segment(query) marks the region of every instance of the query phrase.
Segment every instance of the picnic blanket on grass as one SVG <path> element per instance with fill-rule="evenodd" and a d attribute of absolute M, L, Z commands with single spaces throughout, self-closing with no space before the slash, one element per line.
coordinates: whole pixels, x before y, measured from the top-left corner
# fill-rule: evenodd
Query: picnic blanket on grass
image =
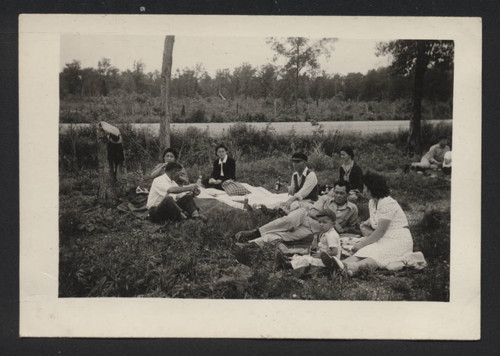
<path fill-rule="evenodd" d="M 422 252 L 409 252 L 404 255 L 398 260 L 389 263 L 386 269 L 390 271 L 398 271 L 404 268 L 411 268 L 417 270 L 421 270 L 427 266 L 427 263 Z M 312 235 L 307 238 L 299 241 L 282 242 L 278 244 L 278 247 L 283 253 L 292 255 L 294 254 L 305 255 L 309 253 L 309 248 L 313 239 Z M 362 239 L 361 235 L 353 234 L 340 234 L 341 252 L 342 259 L 353 255 L 352 249 L 354 245 Z"/>
<path fill-rule="evenodd" d="M 241 183 L 249 192 L 249 194 L 242 196 L 230 196 L 224 191 L 212 188 L 202 188 L 198 198 L 213 198 L 229 206 L 237 209 L 244 210 L 244 202 L 245 198 L 248 199 L 248 204 L 254 208 L 263 205 L 270 209 L 277 209 L 282 203 L 286 202 L 289 197 L 287 193 L 275 194 L 262 187 L 258 187 L 252 186 L 246 183 Z"/>
<path fill-rule="evenodd" d="M 313 235 L 311 235 L 302 240 L 282 242 L 278 244 L 278 248 L 285 254 L 298 254 L 303 255 L 309 253 L 309 248 L 313 240 Z M 341 252 L 343 259 L 352 255 L 352 248 L 355 244 L 361 240 L 360 235 L 354 234 L 340 234 Z"/>

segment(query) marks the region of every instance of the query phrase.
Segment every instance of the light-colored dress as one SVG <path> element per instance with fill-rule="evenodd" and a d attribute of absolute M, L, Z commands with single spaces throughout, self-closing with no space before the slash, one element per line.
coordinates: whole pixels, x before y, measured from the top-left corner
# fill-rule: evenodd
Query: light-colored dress
<path fill-rule="evenodd" d="M 380 268 L 385 268 L 389 263 L 400 260 L 402 256 L 409 252 L 413 252 L 413 242 L 411 234 L 408 228 L 408 221 L 400 205 L 392 197 L 386 197 L 381 199 L 377 203 L 372 198 L 369 202 L 370 224 L 373 229 L 377 228 L 379 219 L 383 219 L 390 220 L 389 227 L 383 236 L 376 242 L 360 249 L 354 256 L 361 258 L 371 258 L 375 260 Z"/>

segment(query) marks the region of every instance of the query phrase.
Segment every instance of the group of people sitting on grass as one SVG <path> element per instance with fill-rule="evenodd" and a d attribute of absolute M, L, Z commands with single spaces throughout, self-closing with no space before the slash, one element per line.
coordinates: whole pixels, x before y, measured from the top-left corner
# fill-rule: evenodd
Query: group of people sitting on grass
<path fill-rule="evenodd" d="M 288 190 L 289 198 L 281 204 L 279 210 L 282 216 L 256 229 L 238 232 L 235 236 L 235 249 L 258 249 L 265 244 L 273 244 L 312 240 L 308 253 L 287 257 L 280 249 L 276 257 L 279 266 L 283 268 L 303 269 L 312 266 L 334 270 L 339 269 L 351 275 L 361 270 L 372 270 L 385 267 L 408 253 L 412 253 L 413 243 L 406 216 L 400 206 L 390 195 L 390 191 L 383 176 L 373 172 L 363 174 L 362 170 L 354 161 L 354 153 L 351 147 L 346 146 L 339 151 L 342 163 L 339 169 L 339 177 L 332 189 L 320 196 L 317 174 L 308 166 L 308 156 L 301 152 L 297 152 L 292 155 L 293 172 Z M 189 183 L 187 174 L 183 166 L 177 162 L 177 152 L 170 148 L 165 151 L 164 156 L 165 161 L 154 168 L 151 175 L 155 177 L 148 196 L 147 205 L 151 221 L 156 223 L 191 218 L 205 221 L 206 217 L 201 214 L 194 199 L 200 192 L 201 187 L 210 187 L 223 190 L 223 182 L 236 180 L 236 165 L 234 159 L 227 156 L 227 149 L 223 144 L 216 147 L 217 158 L 214 162 L 211 177 L 203 180 L 201 175 L 196 183 Z M 350 257 L 341 260 L 340 234 L 355 233 L 363 237 L 352 248 Z M 361 220 L 359 212 L 367 198 L 369 215 Z"/>
<path fill-rule="evenodd" d="M 452 154 L 447 137 L 441 137 L 438 143 L 430 147 L 429 151 L 424 155 L 422 157 L 420 162 L 416 162 L 409 165 L 405 167 L 405 171 L 411 170 L 415 170 L 419 173 L 425 174 L 427 170 L 440 170 L 447 175 L 451 175 L 452 158 Z"/>
<path fill-rule="evenodd" d="M 341 180 L 336 182 L 332 191 L 313 202 L 301 206 L 282 217 L 253 230 L 238 232 L 235 237 L 237 241 L 236 246 L 240 248 L 254 248 L 269 243 L 302 241 L 313 235 L 313 240 L 308 254 L 304 255 L 294 254 L 290 259 L 279 249 L 276 256 L 279 266 L 284 268 L 305 269 L 312 266 L 334 270 L 339 269 L 351 275 L 361 270 L 373 270 L 386 267 L 391 263 L 399 260 L 405 255 L 413 251 L 413 242 L 406 217 L 400 206 L 390 195 L 390 191 L 383 176 L 373 172 L 368 172 L 361 176 L 364 188 L 362 195 L 368 199 L 369 218 L 359 223 L 358 206 L 348 199 L 351 190 L 349 181 Z M 340 234 L 355 233 L 364 236 L 352 248 L 353 255 L 341 261 Z"/>
<path fill-rule="evenodd" d="M 200 214 L 199 209 L 196 204 L 194 198 L 200 194 L 200 187 L 213 188 L 222 190 L 222 183 L 226 181 L 231 181 L 236 179 L 236 165 L 235 160 L 227 155 L 227 149 L 222 143 L 216 147 L 216 153 L 218 157 L 213 164 L 213 170 L 210 178 L 204 179 L 200 176 L 197 182 L 190 184 L 187 172 L 183 166 L 177 162 L 178 156 L 178 152 L 172 148 L 167 148 L 163 155 L 164 161 L 153 168 L 150 176 L 154 179 L 150 189 L 146 205 L 148 209 L 151 221 L 162 224 L 169 220 L 177 221 L 191 218 L 205 221 L 208 219 L 202 214 Z"/>

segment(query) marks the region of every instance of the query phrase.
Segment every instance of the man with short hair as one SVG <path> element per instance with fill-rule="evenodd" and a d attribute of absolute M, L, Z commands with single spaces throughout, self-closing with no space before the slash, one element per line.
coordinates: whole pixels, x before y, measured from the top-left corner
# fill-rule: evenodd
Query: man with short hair
<path fill-rule="evenodd" d="M 316 174 L 307 166 L 308 156 L 301 152 L 297 152 L 293 154 L 291 159 L 294 171 L 291 178 L 291 183 L 288 187 L 288 193 L 291 197 L 281 206 L 283 210 L 288 213 L 299 208 L 309 208 L 318 198 L 318 180 Z"/>
<path fill-rule="evenodd" d="M 340 233 L 344 233 L 358 231 L 358 210 L 355 204 L 351 203 L 347 199 L 349 189 L 346 182 L 336 182 L 332 191 L 328 194 L 320 197 L 309 210 L 302 208 L 297 209 L 291 212 L 286 216 L 272 221 L 256 229 L 248 231 L 242 231 L 236 234 L 235 238 L 239 241 L 249 240 L 248 243 L 254 243 L 260 246 L 277 240 L 288 241 L 296 241 L 304 239 L 313 234 L 321 231 L 318 223 L 316 219 L 318 212 L 329 209 L 336 213 L 336 221 L 335 228 Z M 243 247 L 244 243 L 237 246 Z"/>
<path fill-rule="evenodd" d="M 450 147 L 448 145 L 448 140 L 446 137 L 442 137 L 438 143 L 430 147 L 429 151 L 423 156 L 420 162 L 411 164 L 411 168 L 417 170 L 436 169 L 441 168 L 444 160 L 444 156 L 446 152 L 450 151 Z"/>
<path fill-rule="evenodd" d="M 194 197 L 199 194 L 199 187 L 195 184 L 191 184 L 179 186 L 177 182 L 188 183 L 187 176 L 181 164 L 174 162 L 169 162 L 165 167 L 165 173 L 154 179 L 148 196 L 147 205 L 151 222 L 163 224 L 168 220 L 183 220 L 189 217 L 205 221 L 207 219 L 203 215 L 199 214 L 199 210 L 194 201 Z"/>

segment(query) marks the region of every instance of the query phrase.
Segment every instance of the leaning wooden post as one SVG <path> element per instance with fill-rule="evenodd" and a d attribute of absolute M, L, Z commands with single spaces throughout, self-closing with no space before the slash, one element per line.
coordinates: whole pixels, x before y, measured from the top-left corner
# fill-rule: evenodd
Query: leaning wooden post
<path fill-rule="evenodd" d="M 98 124 L 97 129 L 97 140 L 98 145 L 97 149 L 98 171 L 98 201 L 103 204 L 113 202 L 116 197 L 116 185 L 113 179 L 111 170 L 108 161 L 108 137 L 106 132 L 102 128 L 101 124 Z"/>
<path fill-rule="evenodd" d="M 125 162 L 121 134 L 118 128 L 103 121 L 98 124 L 97 131 L 97 137 L 98 179 L 99 183 L 98 196 L 99 203 L 108 203 L 113 204 L 117 203 L 117 182 L 125 172 L 124 166 Z"/>
<path fill-rule="evenodd" d="M 172 55 L 175 36 L 167 36 L 165 37 L 162 68 L 161 77 L 161 93 L 162 101 L 165 105 L 165 115 L 162 115 L 160 119 L 160 134 L 159 132 L 160 140 L 160 161 L 163 160 L 162 153 L 166 147 L 170 147 L 170 124 L 172 117 L 172 102 L 170 92 L 170 85 L 172 65 L 173 59 Z"/>

